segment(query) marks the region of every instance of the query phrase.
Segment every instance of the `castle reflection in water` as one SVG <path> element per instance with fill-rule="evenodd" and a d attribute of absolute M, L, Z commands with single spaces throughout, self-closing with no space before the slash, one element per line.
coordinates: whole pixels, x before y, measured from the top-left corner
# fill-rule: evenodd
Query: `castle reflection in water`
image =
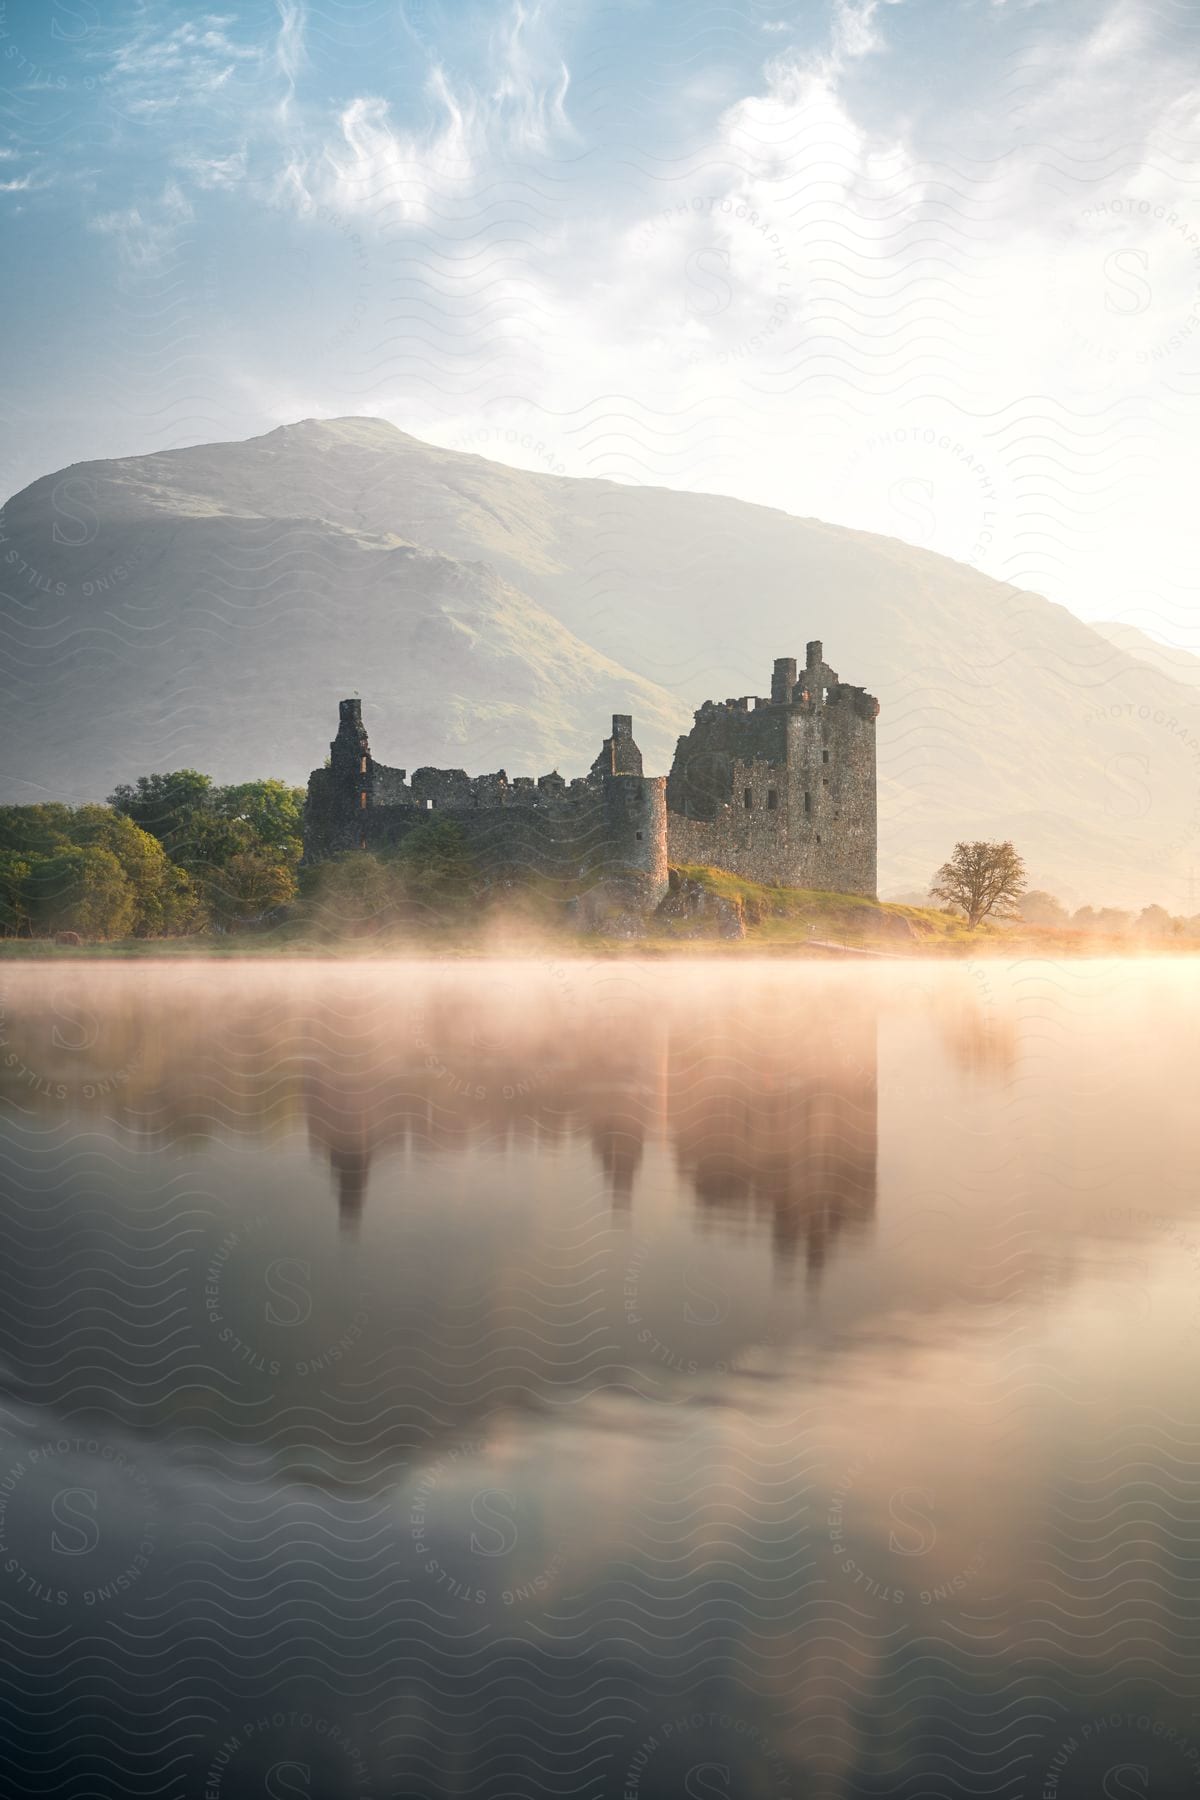
<path fill-rule="evenodd" d="M 825 968 L 811 1008 L 797 1010 L 797 984 L 755 975 L 736 985 L 698 978 L 653 1004 L 654 974 L 639 965 L 594 969 L 503 964 L 404 973 L 369 965 L 256 971 L 250 993 L 226 969 L 180 969 L 172 1005 L 163 1005 L 162 969 L 142 980 L 95 971 L 66 1006 L 7 1021 L 8 1055 L 0 1074 L 5 1091 L 41 1112 L 101 1115 L 107 1127 L 161 1147 L 230 1134 L 271 1135 L 306 1125 L 311 1148 L 328 1161 L 341 1224 L 353 1232 L 383 1175 L 402 1200 L 411 1160 L 586 1142 L 616 1218 L 636 1216 L 648 1150 L 670 1153 L 674 1180 L 692 1194 L 699 1224 L 723 1231 L 769 1233 L 777 1268 L 818 1274 L 842 1233 L 860 1231 L 874 1216 L 877 1156 L 876 1010 L 868 984 L 841 983 Z"/>
<path fill-rule="evenodd" d="M 875 1209 L 877 1151 L 876 1021 L 869 1004 L 843 1005 L 827 1017 L 776 1020 L 765 1033 L 760 996 L 731 1012 L 727 994 L 707 1005 L 701 988 L 695 999 L 658 1020 L 649 1034 L 642 1009 L 634 1035 L 620 1005 L 598 1008 L 567 1033 L 550 1034 L 531 1017 L 463 1008 L 454 995 L 433 996 L 407 1039 L 387 1041 L 386 1002 L 359 1018 L 350 1034 L 318 1028 L 330 1051 L 304 1075 L 304 1101 L 311 1143 L 330 1160 L 342 1223 L 352 1228 L 365 1205 L 372 1166 L 392 1154 L 457 1152 L 473 1141 L 493 1149 L 573 1135 L 589 1143 L 617 1214 L 633 1212 L 647 1143 L 667 1143 L 701 1214 L 715 1225 L 769 1227 L 777 1265 L 785 1271 L 800 1261 L 817 1276 L 840 1234 L 867 1225 Z"/>

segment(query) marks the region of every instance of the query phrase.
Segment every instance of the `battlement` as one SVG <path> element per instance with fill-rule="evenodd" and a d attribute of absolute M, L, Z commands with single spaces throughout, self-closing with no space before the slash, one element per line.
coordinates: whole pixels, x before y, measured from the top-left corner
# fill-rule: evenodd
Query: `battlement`
<path fill-rule="evenodd" d="M 305 861 L 311 863 L 351 849 L 387 848 L 432 817 L 450 816 L 491 863 L 549 866 L 567 879 L 633 881 L 647 895 L 665 893 L 668 863 L 705 863 L 766 882 L 874 895 L 876 875 L 875 723 L 880 703 L 863 689 L 842 682 L 813 639 L 801 667 L 795 657 L 775 659 L 769 697 L 745 696 L 706 701 L 695 711 L 692 731 L 679 738 L 669 777 L 646 776 L 630 715 L 617 714 L 587 775 L 568 779 L 555 770 L 538 777 L 421 767 L 411 773 L 373 759 L 358 697 L 342 700 L 328 766 L 311 774 L 305 813 Z"/>
<path fill-rule="evenodd" d="M 465 770 L 421 766 L 412 771 L 383 764 L 372 755 L 358 699 L 340 701 L 338 733 L 331 743 L 329 765 L 310 774 L 305 812 L 304 857 L 308 865 L 354 849 L 386 850 L 435 818 L 450 818 L 463 831 L 486 869 L 533 868 L 585 886 L 635 887 L 643 898 L 665 894 L 667 882 L 665 777 L 645 777 L 630 715 L 613 715 L 612 729 L 588 775 L 567 780 L 557 769 L 540 776 L 509 776 L 505 769 L 470 777 Z"/>
<path fill-rule="evenodd" d="M 796 658 L 776 659 L 772 676 L 771 697 L 753 696 L 729 697 L 722 701 L 706 700 L 694 715 L 697 724 L 717 713 L 751 713 L 770 707 L 817 707 L 825 705 L 850 704 L 864 716 L 877 717 L 880 703 L 862 688 L 843 683 L 835 671 L 824 663 L 821 642 L 808 643 L 805 667 L 799 672 Z"/>

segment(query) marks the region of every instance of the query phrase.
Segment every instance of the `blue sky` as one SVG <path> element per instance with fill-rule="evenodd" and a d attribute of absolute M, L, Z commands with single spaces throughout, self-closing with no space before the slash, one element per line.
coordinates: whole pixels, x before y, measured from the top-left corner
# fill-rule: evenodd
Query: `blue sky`
<path fill-rule="evenodd" d="M 1123 618 L 1200 651 L 1192 529 L 1200 359 L 1200 79 L 1194 6 L 1088 0 L 827 0 L 799 5 L 567 0 L 450 4 L 437 0 L 273 0 L 204 11 L 152 0 L 5 0 L 0 7 L 0 208 L 7 245 L 0 489 L 73 461 L 254 434 L 296 417 L 375 413 L 420 436 L 533 468 L 719 491 L 923 543 L 1098 617 Z"/>

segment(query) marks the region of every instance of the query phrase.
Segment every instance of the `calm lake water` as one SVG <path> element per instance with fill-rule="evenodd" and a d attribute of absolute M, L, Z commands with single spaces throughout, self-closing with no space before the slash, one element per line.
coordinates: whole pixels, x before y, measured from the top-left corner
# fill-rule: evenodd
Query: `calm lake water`
<path fill-rule="evenodd" d="M 12 1794 L 632 1800 L 1200 1796 L 1200 969 L 1152 962 L 1002 965 L 724 963 L 11 965 L 1 971 L 0 1108 L 5 1219 L 0 1535 L 4 1791 Z"/>

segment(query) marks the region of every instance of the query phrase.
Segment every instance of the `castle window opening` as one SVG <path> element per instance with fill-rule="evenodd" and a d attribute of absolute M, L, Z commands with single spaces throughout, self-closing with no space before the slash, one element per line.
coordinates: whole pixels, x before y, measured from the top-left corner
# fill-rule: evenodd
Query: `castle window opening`
<path fill-rule="evenodd" d="M 642 841 L 644 835 L 642 831 L 638 830 L 635 834 L 637 841 Z"/>
<path fill-rule="evenodd" d="M 367 794 L 365 790 L 360 793 L 360 809 L 365 809 L 367 805 Z"/>
<path fill-rule="evenodd" d="M 743 802 L 745 810 L 751 810 L 753 802 L 753 796 L 751 787 L 746 787 L 744 790 Z"/>
<path fill-rule="evenodd" d="M 804 811 L 806 816 L 811 814 L 811 795 L 809 791 L 805 791 L 804 798 Z"/>
<path fill-rule="evenodd" d="M 830 759 L 830 754 L 828 749 L 823 749 L 822 754 L 822 761 L 824 764 L 828 764 Z"/>
<path fill-rule="evenodd" d="M 771 787 L 767 792 L 767 810 L 776 810 L 778 798 L 777 790 Z"/>
<path fill-rule="evenodd" d="M 434 809 L 434 802 L 433 798 L 426 798 L 424 802 L 424 807 L 426 811 L 430 811 Z"/>
<path fill-rule="evenodd" d="M 360 767 L 360 772 L 365 774 L 367 771 L 367 755 L 362 755 Z"/>

